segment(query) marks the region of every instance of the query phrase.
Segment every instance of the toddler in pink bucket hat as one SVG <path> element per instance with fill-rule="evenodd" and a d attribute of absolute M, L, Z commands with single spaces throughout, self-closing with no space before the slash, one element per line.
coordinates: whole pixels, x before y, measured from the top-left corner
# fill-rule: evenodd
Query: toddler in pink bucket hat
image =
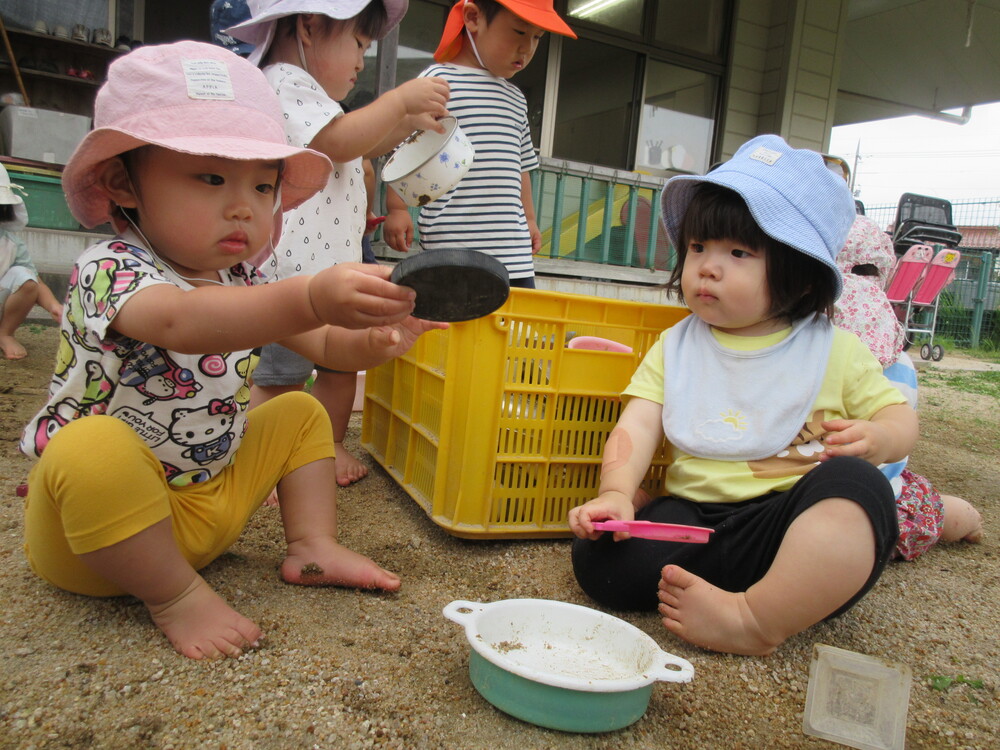
<path fill-rule="evenodd" d="M 285 583 L 397 590 L 400 577 L 337 542 L 335 447 L 329 417 L 316 398 L 290 392 L 250 410 L 251 380 L 263 346 L 276 341 L 328 368 L 355 371 L 373 367 L 408 350 L 423 331 L 448 326 L 412 319 L 414 291 L 389 282 L 390 267 L 349 263 L 286 280 L 266 280 L 251 261 L 274 233 L 275 219 L 321 188 L 331 167 L 325 155 L 287 144 L 275 95 L 260 70 L 226 49 L 192 41 L 135 50 L 114 63 L 97 100 L 96 129 L 84 139 L 66 167 L 65 186 L 73 213 L 89 227 L 113 219 L 121 234 L 85 249 L 73 265 L 60 326 L 62 343 L 46 402 L 22 433 L 21 451 L 35 458 L 25 501 L 25 551 L 32 569 L 49 583 L 70 592 L 99 597 L 128 594 L 140 599 L 175 650 L 193 659 L 234 656 L 260 643 L 262 628 L 233 609 L 197 572 L 228 549 L 277 483 L 286 550 L 279 572 Z"/>
<path fill-rule="evenodd" d="M 285 138 L 282 113 L 272 90 L 258 68 L 221 47 L 190 41 L 167 45 L 143 46 L 111 63 L 107 81 L 96 95 L 94 129 L 80 143 L 63 170 L 62 182 L 70 210 L 85 227 L 91 228 L 111 220 L 115 207 L 96 179 L 103 161 L 144 145 L 155 145 L 184 153 L 210 155 L 240 160 L 282 159 L 281 210 L 293 208 L 322 188 L 332 167 L 328 159 L 316 151 L 289 146 Z"/>

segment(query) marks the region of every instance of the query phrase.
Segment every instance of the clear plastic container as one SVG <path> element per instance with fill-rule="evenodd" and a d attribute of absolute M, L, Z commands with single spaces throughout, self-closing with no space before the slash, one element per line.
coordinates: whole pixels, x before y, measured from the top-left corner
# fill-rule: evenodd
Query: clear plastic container
<path fill-rule="evenodd" d="M 912 677 L 910 667 L 904 664 L 888 664 L 878 659 L 824 644 L 816 644 L 811 665 L 803 723 L 804 733 L 863 750 L 900 750 L 904 749 L 909 696 Z"/>

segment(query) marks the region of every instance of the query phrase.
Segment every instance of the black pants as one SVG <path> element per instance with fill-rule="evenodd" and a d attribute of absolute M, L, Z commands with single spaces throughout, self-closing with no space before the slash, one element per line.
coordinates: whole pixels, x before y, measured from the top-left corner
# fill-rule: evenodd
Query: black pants
<path fill-rule="evenodd" d="M 852 457 L 838 457 L 822 463 L 803 476 L 791 489 L 736 503 L 700 503 L 670 496 L 656 498 L 636 515 L 641 520 L 709 527 L 715 530 L 707 544 L 665 542 L 633 538 L 617 544 L 607 532 L 595 541 L 575 539 L 572 548 L 572 562 L 578 583 L 589 596 L 606 608 L 621 610 L 655 610 L 658 604 L 657 591 L 662 567 L 674 563 L 727 591 L 743 592 L 766 575 L 790 525 L 804 510 L 827 498 L 845 498 L 858 503 L 867 513 L 875 532 L 875 563 L 866 584 L 830 617 L 839 615 L 854 605 L 876 583 L 892 553 L 899 534 L 893 491 L 883 474 L 868 462 Z"/>

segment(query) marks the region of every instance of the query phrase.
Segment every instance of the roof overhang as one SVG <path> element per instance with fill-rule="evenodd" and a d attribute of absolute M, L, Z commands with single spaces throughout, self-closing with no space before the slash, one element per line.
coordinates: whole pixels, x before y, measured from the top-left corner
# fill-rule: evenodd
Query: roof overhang
<path fill-rule="evenodd" d="M 842 55 L 834 124 L 842 125 L 914 114 L 931 114 L 1000 100 L 1000 0 L 850 0 L 848 26 Z"/>

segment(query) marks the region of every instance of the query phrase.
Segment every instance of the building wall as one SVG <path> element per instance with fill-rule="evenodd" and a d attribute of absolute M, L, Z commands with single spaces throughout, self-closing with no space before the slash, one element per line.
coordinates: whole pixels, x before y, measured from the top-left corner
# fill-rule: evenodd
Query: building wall
<path fill-rule="evenodd" d="M 721 158 L 729 158 L 745 140 L 762 133 L 779 133 L 794 146 L 822 151 L 827 147 L 832 126 L 842 50 L 846 33 L 848 0 L 740 0 L 736 7 L 731 59 L 721 121 Z"/>
<path fill-rule="evenodd" d="M 760 120 L 763 114 L 768 117 L 774 113 L 776 99 L 774 92 L 765 90 L 765 76 L 767 72 L 769 39 L 771 27 L 771 6 L 776 0 L 738 0 L 736 7 L 729 69 L 723 99 L 724 105 L 719 124 L 722 135 L 719 141 L 721 149 L 720 159 L 728 159 L 745 141 L 762 132 Z"/>
<path fill-rule="evenodd" d="M 848 14 L 848 0 L 805 0 L 797 4 L 801 21 L 796 24 L 797 37 L 791 47 L 795 54 L 789 56 L 785 68 L 790 72 L 790 84 L 788 90 L 791 100 L 784 132 L 791 144 L 821 151 L 827 150 L 833 118 L 839 79 L 840 63 L 846 34 Z"/>

